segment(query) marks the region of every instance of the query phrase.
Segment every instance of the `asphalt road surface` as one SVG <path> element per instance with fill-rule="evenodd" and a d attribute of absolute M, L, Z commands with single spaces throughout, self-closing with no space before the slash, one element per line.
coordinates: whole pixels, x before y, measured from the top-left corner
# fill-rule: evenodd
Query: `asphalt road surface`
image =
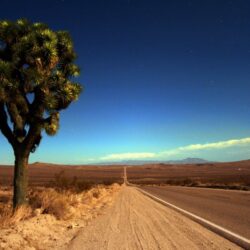
<path fill-rule="evenodd" d="M 250 191 L 233 191 L 213 189 L 181 187 L 172 186 L 162 187 L 146 186 L 148 187 L 142 187 L 142 189 L 170 203 L 188 211 L 212 222 L 244 237 L 250 239 Z"/>

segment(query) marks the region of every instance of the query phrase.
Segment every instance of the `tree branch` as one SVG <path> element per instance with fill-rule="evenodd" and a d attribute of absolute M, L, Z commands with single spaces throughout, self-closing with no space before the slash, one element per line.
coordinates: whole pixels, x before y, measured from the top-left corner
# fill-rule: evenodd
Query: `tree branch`
<path fill-rule="evenodd" d="M 30 125 L 29 131 L 23 143 L 26 146 L 24 146 L 26 149 L 28 153 L 33 152 L 34 152 L 36 148 L 39 144 L 41 139 L 41 134 L 42 128 L 40 124 L 36 122 Z"/>
<path fill-rule="evenodd" d="M 0 103 L 0 130 L 7 139 L 14 149 L 16 142 L 15 138 L 8 124 L 8 118 L 6 112 L 4 108 L 4 104 L 2 103 Z"/>
<path fill-rule="evenodd" d="M 43 125 L 43 117 L 44 109 L 43 100 L 43 96 L 41 91 L 37 90 L 35 93 L 35 97 L 34 101 L 31 106 L 29 114 L 30 120 L 29 118 L 30 127 L 24 142 L 23 142 L 26 148 L 29 152 L 33 152 L 38 145 L 39 145 L 41 138 L 41 133 Z"/>

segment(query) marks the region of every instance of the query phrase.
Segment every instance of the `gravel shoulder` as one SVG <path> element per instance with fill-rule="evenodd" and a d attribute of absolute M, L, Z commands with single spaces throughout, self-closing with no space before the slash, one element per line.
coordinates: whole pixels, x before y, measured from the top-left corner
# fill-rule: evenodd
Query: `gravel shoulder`
<path fill-rule="evenodd" d="M 232 243 L 208 230 L 196 223 L 174 211 L 148 198 L 132 187 L 123 186 L 113 206 L 107 210 L 105 214 L 95 219 L 85 228 L 79 231 L 68 246 L 68 249 L 101 249 L 114 250 L 119 249 L 134 250 L 141 249 L 145 250 L 150 249 L 241 249 Z"/>

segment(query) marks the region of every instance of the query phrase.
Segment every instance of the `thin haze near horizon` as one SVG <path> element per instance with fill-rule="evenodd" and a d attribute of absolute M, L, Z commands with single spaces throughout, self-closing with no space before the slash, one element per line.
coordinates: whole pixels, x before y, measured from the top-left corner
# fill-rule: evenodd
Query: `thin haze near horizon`
<path fill-rule="evenodd" d="M 230 161 L 250 158 L 250 34 L 250 2 L 246 0 L 232 1 L 227 0 L 215 1 L 181 0 L 177 1 L 143 0 L 94 0 L 77 1 L 71 0 L 35 1 L 29 0 L 13 1 L 1 0 L 1 19 L 15 20 L 21 18 L 26 18 L 34 22 L 44 22 L 55 30 L 68 30 L 72 36 L 78 58 L 77 62 L 83 71 L 79 79 L 85 89 L 78 102 L 72 104 L 61 116 L 61 126 L 58 134 L 52 138 L 45 135 L 36 153 L 31 155 L 30 161 L 37 161 L 75 164 L 107 161 L 134 160 L 158 160 L 179 159 L 189 157 L 197 157 L 209 160 Z M 5 138 L 0 134 L 0 164 L 12 164 L 14 160 L 12 151 Z"/>

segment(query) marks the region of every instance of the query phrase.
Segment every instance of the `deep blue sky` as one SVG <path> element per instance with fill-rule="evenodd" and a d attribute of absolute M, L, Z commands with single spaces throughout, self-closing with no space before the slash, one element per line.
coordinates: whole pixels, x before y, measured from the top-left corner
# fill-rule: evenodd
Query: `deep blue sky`
<path fill-rule="evenodd" d="M 78 102 L 72 104 L 70 108 L 62 113 L 60 132 L 52 138 L 45 135 L 38 151 L 31 157 L 31 161 L 80 163 L 133 158 L 158 159 L 181 158 L 190 156 L 202 157 L 212 160 L 236 160 L 250 158 L 250 142 L 241 140 L 250 136 L 250 2 L 246 0 L 195 0 L 174 0 L 170 1 L 150 0 L 50 0 L 37 1 L 33 0 L 13 1 L 2 0 L 0 4 L 1 19 L 13 20 L 24 17 L 36 22 L 45 22 L 54 30 L 68 30 L 72 36 L 82 72 L 79 81 L 84 85 L 85 89 Z M 4 138 L 0 134 L 0 162 L 9 163 L 13 162 L 12 150 Z M 212 147 L 195 150 L 177 149 L 192 144 L 205 144 L 231 140 L 232 139 L 240 140 L 231 145 L 226 144 L 220 148 Z M 161 153 L 167 151 L 172 153 Z"/>

